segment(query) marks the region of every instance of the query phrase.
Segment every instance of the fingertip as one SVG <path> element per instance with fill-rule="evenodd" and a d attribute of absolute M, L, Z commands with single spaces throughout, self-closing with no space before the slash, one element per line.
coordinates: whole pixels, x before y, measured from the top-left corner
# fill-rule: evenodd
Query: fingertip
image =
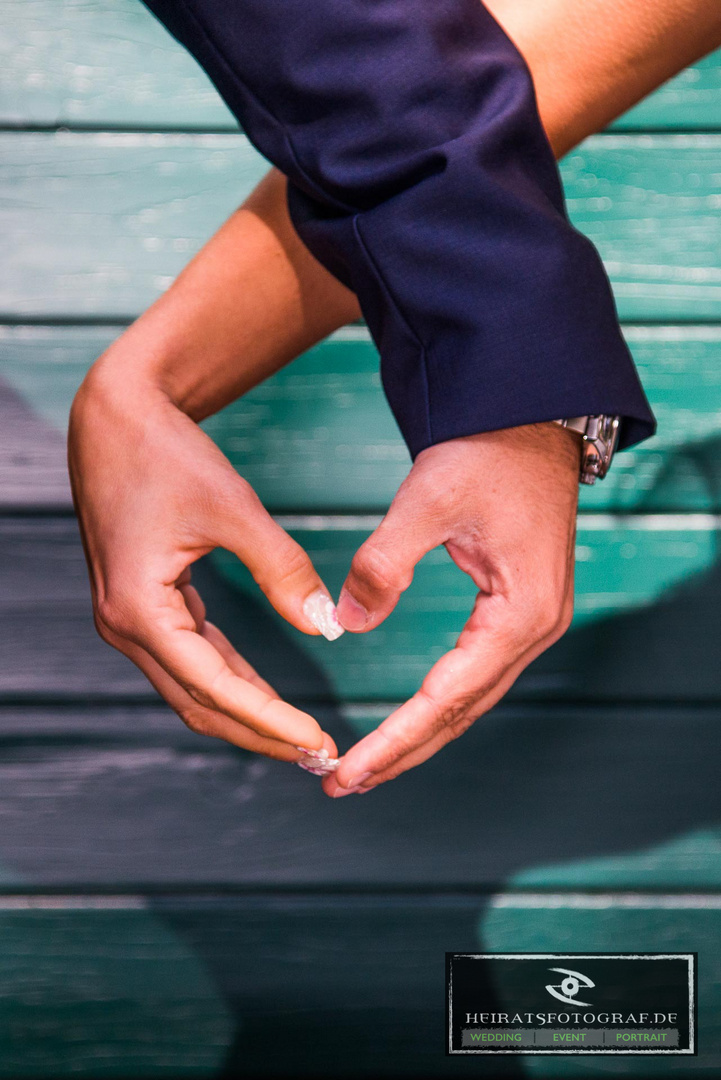
<path fill-rule="evenodd" d="M 363 787 L 359 785 L 348 787 L 341 785 L 338 781 L 335 773 L 327 777 L 322 782 L 322 787 L 325 794 L 329 797 L 335 799 L 354 794 L 363 794 L 374 789 L 371 787 Z"/>
<path fill-rule="evenodd" d="M 324 778 L 321 785 L 324 792 L 329 798 L 334 799 L 339 798 L 351 793 L 348 789 L 344 787 L 338 782 L 336 773 L 332 773 Z"/>
<path fill-rule="evenodd" d="M 283 700 L 277 699 L 268 699 L 267 706 L 263 711 L 262 720 L 256 713 L 256 724 L 261 721 L 264 734 L 316 752 L 320 751 L 324 744 L 324 734 L 316 719 L 311 715 Z M 246 717 L 242 722 L 248 722 Z"/>
<path fill-rule="evenodd" d="M 303 752 L 310 751 L 314 753 L 318 753 L 326 749 L 324 735 L 323 731 L 317 723 L 312 717 L 308 716 L 307 718 L 309 722 L 306 728 L 303 730 L 302 737 L 293 740 L 293 745 Z M 328 757 L 332 756 L 328 747 Z"/>
<path fill-rule="evenodd" d="M 335 759 L 339 757 L 337 746 L 332 737 L 327 733 L 323 731 L 323 743 L 322 748 L 328 752 L 328 756 Z"/>
<path fill-rule="evenodd" d="M 343 586 L 337 607 L 337 618 L 342 627 L 349 631 L 359 633 L 366 629 L 370 620 L 369 611 Z"/>
<path fill-rule="evenodd" d="M 306 599 L 303 604 L 303 615 L 312 626 L 314 630 L 321 634 L 329 641 L 334 641 L 344 633 L 344 627 L 339 620 L 337 609 L 328 592 L 322 587 L 313 591 Z"/>

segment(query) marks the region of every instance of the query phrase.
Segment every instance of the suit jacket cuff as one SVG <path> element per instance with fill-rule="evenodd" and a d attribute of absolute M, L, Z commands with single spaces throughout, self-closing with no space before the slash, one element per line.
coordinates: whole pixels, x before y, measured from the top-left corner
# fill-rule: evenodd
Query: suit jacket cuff
<path fill-rule="evenodd" d="M 568 222 L 558 171 L 538 115 L 530 73 L 518 50 L 478 0 L 199 0 L 146 0 L 148 5 L 200 61 L 258 149 L 289 177 L 289 208 L 298 233 L 315 256 L 356 293 L 380 354 L 384 390 L 413 457 L 436 441 L 575 414 L 606 413 L 623 415 L 621 446 L 651 435 L 655 424 L 619 328 L 609 283 L 596 250 Z"/>

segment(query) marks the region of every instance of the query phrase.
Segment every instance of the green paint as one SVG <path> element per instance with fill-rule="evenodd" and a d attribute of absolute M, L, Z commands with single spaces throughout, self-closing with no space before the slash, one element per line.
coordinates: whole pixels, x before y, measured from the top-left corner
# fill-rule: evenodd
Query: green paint
<path fill-rule="evenodd" d="M 718 177 L 721 160 L 721 135 L 613 135 L 590 138 L 563 161 L 562 172 L 571 220 L 598 246 L 613 284 L 619 314 L 626 320 L 647 319 L 670 322 L 677 318 L 717 319 L 721 314 L 721 199 Z"/>
<path fill-rule="evenodd" d="M 1 0 L 0 17 L 3 33 L 0 45 L 0 123 L 107 124 L 129 127 L 234 127 L 235 122 L 196 63 L 136 0 Z M 688 129 L 718 126 L 718 95 L 721 88 L 721 56 L 716 53 L 690 67 L 621 119 L 614 127 L 647 126 Z"/>
<path fill-rule="evenodd" d="M 236 1025 L 199 956 L 162 920 L 146 909 L 95 910 L 79 901 L 75 910 L 31 910 L 0 910 L 0 1077 L 133 1077 L 214 1076 L 222 1064 Z"/>
<path fill-rule="evenodd" d="M 88 125 L 105 124 L 129 128 L 238 128 L 233 118 L 198 65 L 138 0 L 9 0 L 0 0 L 0 23 L 3 29 L 0 45 L 0 122 L 13 124 Z"/>
<path fill-rule="evenodd" d="M 582 1073 L 577 1062 L 559 1057 L 532 1056 L 523 1059 L 523 1069 L 531 1077 L 626 1076 L 653 1077 L 659 1076 L 684 1077 L 697 1074 L 717 1077 L 721 1064 L 721 911 L 713 900 L 706 910 L 680 896 L 666 906 L 655 906 L 651 898 L 645 906 L 642 898 L 628 906 L 621 895 L 607 899 L 590 895 L 526 898 L 505 894 L 496 898 L 479 920 L 478 949 L 485 952 L 699 952 L 699 1058 L 670 1057 L 662 1062 L 627 1056 L 616 1059 L 609 1056 L 584 1059 Z"/>
<path fill-rule="evenodd" d="M 189 258 L 246 196 L 268 167 L 242 135 L 23 133 L 0 133 L 0 222 L 5 244 L 0 276 L 0 315 L 129 317 L 140 312 L 165 289 Z M 721 167 L 721 135 L 613 135 L 593 137 L 565 159 L 562 169 L 572 220 L 598 244 L 614 284 L 620 313 L 627 320 L 715 319 L 721 317 L 721 197 L 717 178 Z"/>
<path fill-rule="evenodd" d="M 339 332 L 211 419 L 205 425 L 238 470 L 251 483 L 265 504 L 275 511 L 384 510 L 408 470 L 409 459 L 380 387 L 377 354 L 364 329 L 352 327 Z M 625 333 L 660 424 L 656 438 L 618 456 L 606 481 L 581 490 L 581 509 L 664 510 L 721 510 L 721 326 L 628 326 Z M 118 327 L 71 327 L 0 326 L 0 376 L 52 427 L 64 433 L 71 400 L 89 365 L 123 329 Z"/>
<path fill-rule="evenodd" d="M 471 610 L 476 591 L 472 581 L 455 566 L 443 548 L 430 552 L 416 568 L 413 583 L 388 619 L 369 634 L 346 635 L 330 645 L 321 637 L 311 637 L 284 626 L 297 644 L 324 673 L 341 698 L 403 698 L 415 690 L 434 661 L 453 646 Z M 575 628 L 603 617 L 649 605 L 676 585 L 706 570 L 715 560 L 717 535 L 700 521 L 698 529 L 663 527 L 663 518 L 629 524 L 620 519 L 592 519 L 579 523 Z M 332 594 L 337 596 L 354 554 L 369 532 L 352 529 L 292 529 L 292 535 L 303 545 Z M 280 621 L 241 563 L 226 551 L 216 551 L 214 559 L 223 576 L 243 594 L 254 597 L 272 621 Z"/>
<path fill-rule="evenodd" d="M 663 128 L 689 130 L 718 129 L 720 121 L 719 104 L 721 93 L 721 52 L 714 52 L 684 70 L 616 121 L 612 126 L 615 130 L 651 128 L 656 129 Z"/>
<path fill-rule="evenodd" d="M 701 829 L 675 837 L 660 844 L 628 854 L 617 854 L 548 866 L 538 866 L 522 870 L 509 880 L 509 887 L 525 889 L 540 888 L 566 889 L 687 888 L 713 889 L 721 887 L 721 825 Z M 649 746 L 649 755 L 655 751 Z"/>
<path fill-rule="evenodd" d="M 6 253 L 0 273 L 0 312 L 45 316 L 133 317 L 161 295 L 190 258 L 247 196 L 269 167 L 242 135 L 80 134 L 62 131 L 50 134 L 0 133 L 0 222 Z"/>

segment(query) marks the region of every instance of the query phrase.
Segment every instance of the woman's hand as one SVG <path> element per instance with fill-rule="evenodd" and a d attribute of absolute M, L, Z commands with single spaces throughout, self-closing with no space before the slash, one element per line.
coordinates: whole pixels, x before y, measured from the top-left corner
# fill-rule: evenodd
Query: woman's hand
<path fill-rule="evenodd" d="M 196 560 L 219 545 L 235 553 L 245 563 L 275 608 L 296 628 L 312 635 L 322 630 L 331 638 L 343 631 L 328 622 L 329 596 L 305 552 L 268 514 L 253 491 L 201 429 L 151 381 L 130 377 L 112 350 L 90 371 L 73 404 L 69 436 L 70 476 L 90 573 L 96 627 L 103 638 L 133 660 L 190 728 L 271 757 L 292 761 L 304 760 L 298 747 L 337 753 L 335 745 L 311 716 L 284 702 L 205 617 L 203 602 L 191 583 L 190 566 Z"/>
<path fill-rule="evenodd" d="M 332 637 L 343 631 L 333 621 L 334 609 L 307 555 L 269 516 L 254 493 L 196 422 L 227 404 L 335 328 L 358 316 L 356 298 L 322 269 L 299 241 L 287 216 L 284 178 L 272 172 L 190 263 L 171 287 L 116 341 L 92 368 L 73 403 L 69 434 L 69 463 L 73 492 L 89 568 L 96 624 L 102 637 L 133 660 L 186 723 L 195 730 L 285 761 L 304 761 L 298 746 L 336 756 L 336 747 L 312 717 L 283 701 L 205 618 L 203 603 L 190 582 L 191 563 L 218 545 L 237 553 L 278 611 L 297 629 Z M 323 294 L 328 282 L 334 284 L 331 298 Z"/>
<path fill-rule="evenodd" d="M 190 726 L 265 753 L 296 760 L 295 744 L 336 751 L 311 718 L 284 704 L 205 618 L 201 601 L 189 582 L 189 564 L 230 532 L 229 547 L 253 560 L 250 537 L 267 536 L 293 543 L 265 514 L 254 494 L 193 422 L 222 407 L 338 327 L 359 317 L 357 299 L 314 260 L 299 240 L 289 220 L 284 177 L 273 170 L 169 289 L 124 335 L 86 381 L 74 405 L 70 433 L 70 468 L 90 569 L 99 628 L 105 638 L 132 658 Z M 326 792 L 345 791 L 353 775 L 375 769 L 374 785 L 424 759 L 498 699 L 524 665 L 560 632 L 570 614 L 570 598 L 570 556 L 577 476 L 568 446 L 573 434 L 542 425 L 548 436 L 531 456 L 532 476 L 504 473 L 503 491 L 510 482 L 526 484 L 511 503 L 498 498 L 498 487 L 480 463 L 495 454 L 511 468 L 528 461 L 529 439 L 512 431 L 441 444 L 421 454 L 384 524 L 404 508 L 404 527 L 392 530 L 401 551 L 418 531 L 411 553 L 445 541 L 458 564 L 483 583 L 491 550 L 500 552 L 491 596 L 483 589 L 456 649 L 435 666 L 423 684 L 440 702 L 437 713 L 419 694 L 344 757 L 338 778 L 324 780 Z M 721 17 L 717 0 L 698 2 L 690 19 L 688 0 L 627 3 L 596 0 L 570 5 L 564 0 L 540 5 L 534 0 L 487 0 L 487 5 L 526 56 L 534 76 L 541 119 L 558 156 L 721 40 Z M 441 475 L 455 453 L 459 472 L 453 489 L 434 499 L 436 528 L 424 513 L 425 492 L 436 467 Z M 311 568 L 286 592 L 286 603 L 298 616 L 301 579 L 310 583 Z M 542 604 L 544 558 L 553 586 L 550 606 Z M 539 483 L 548 498 L 534 510 L 528 502 Z M 506 549 L 498 547 L 510 515 L 512 527 Z M 384 763 L 382 741 L 388 733 L 395 740 Z M 458 491 L 467 491 L 467 506 L 454 503 Z M 557 458 L 556 448 L 567 447 L 565 467 Z M 526 654 L 520 646 L 537 635 Z M 497 588 L 508 583 L 508 601 Z"/>
<path fill-rule="evenodd" d="M 416 694 L 345 754 L 337 771 L 322 781 L 325 792 L 332 797 L 370 790 L 428 759 L 501 700 L 523 669 L 562 635 L 570 624 L 573 608 L 574 551 L 581 441 L 578 435 L 554 424 L 544 423 L 453 440 L 427 448 L 418 457 L 380 525 L 356 553 L 338 602 L 338 617 L 346 629 L 357 632 L 371 631 L 388 616 L 411 581 L 416 563 L 433 548 L 443 543 L 456 564 L 471 577 L 478 589 L 474 608 L 454 647 L 432 667 Z"/>

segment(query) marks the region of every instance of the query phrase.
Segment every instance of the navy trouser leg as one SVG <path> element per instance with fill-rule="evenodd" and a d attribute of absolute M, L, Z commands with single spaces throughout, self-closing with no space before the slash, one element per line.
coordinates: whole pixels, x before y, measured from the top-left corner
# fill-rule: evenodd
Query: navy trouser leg
<path fill-rule="evenodd" d="M 384 389 L 412 454 L 449 438 L 555 418 L 605 412 L 623 415 L 622 446 L 652 434 L 655 425 L 619 328 L 609 284 L 595 248 L 568 223 L 557 168 L 538 116 L 530 73 L 515 47 L 479 0 L 145 0 L 147 5 L 202 64 L 256 147 L 289 177 L 289 206 L 296 229 L 312 253 L 355 292 L 380 353 Z"/>

